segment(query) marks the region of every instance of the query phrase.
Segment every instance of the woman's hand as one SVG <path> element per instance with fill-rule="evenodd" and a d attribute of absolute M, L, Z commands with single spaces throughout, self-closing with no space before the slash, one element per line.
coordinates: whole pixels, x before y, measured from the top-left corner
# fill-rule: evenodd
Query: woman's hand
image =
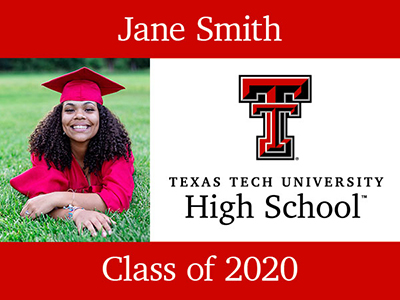
<path fill-rule="evenodd" d="M 72 217 L 78 229 L 78 232 L 81 233 L 83 228 L 87 228 L 90 232 L 92 236 L 97 236 L 97 232 L 101 233 L 103 237 L 106 237 L 107 235 L 112 233 L 110 225 L 117 224 L 110 218 L 102 213 L 95 211 L 86 210 L 80 209 L 74 210 L 73 217 Z"/>
<path fill-rule="evenodd" d="M 42 214 L 46 214 L 53 210 L 55 206 L 51 192 L 50 194 L 46 194 L 40 195 L 28 200 L 22 210 L 20 214 L 23 217 L 28 217 L 32 219 L 34 219 Z"/>

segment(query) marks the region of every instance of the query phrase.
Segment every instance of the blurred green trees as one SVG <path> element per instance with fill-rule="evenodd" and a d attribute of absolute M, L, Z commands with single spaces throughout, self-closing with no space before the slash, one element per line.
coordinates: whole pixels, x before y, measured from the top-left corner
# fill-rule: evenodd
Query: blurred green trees
<path fill-rule="evenodd" d="M 142 69 L 150 67 L 150 58 L 0 58 L 0 71 L 71 71 L 85 66 L 97 70 L 107 70 L 112 71 L 116 70 L 118 71 Z"/>

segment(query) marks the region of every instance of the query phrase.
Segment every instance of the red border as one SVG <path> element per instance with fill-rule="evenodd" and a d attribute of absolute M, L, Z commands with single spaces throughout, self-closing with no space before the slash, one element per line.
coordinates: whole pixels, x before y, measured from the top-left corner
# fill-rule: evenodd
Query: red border
<path fill-rule="evenodd" d="M 188 299 L 222 298 L 224 299 L 255 298 L 314 299 L 355 298 L 380 299 L 397 295 L 400 243 L 386 242 L 221 242 L 153 242 L 148 243 L 4 243 L 0 245 L 2 253 L 1 257 L 3 296 L 11 296 L 19 294 L 29 297 L 45 299 L 78 297 L 80 299 L 97 296 L 106 299 L 132 298 L 145 297 L 150 299 L 154 297 Z M 249 256 L 257 257 L 260 261 L 267 256 L 273 256 L 280 262 L 287 256 L 294 257 L 298 266 L 298 273 L 295 279 L 289 282 L 282 279 L 276 282 L 254 281 L 226 282 L 225 278 L 234 270 L 236 263 L 227 264 L 226 259 L 231 256 L 235 256 L 242 260 L 242 266 Z M 125 281 L 113 282 L 106 279 L 102 270 L 105 259 L 115 256 L 122 257 L 130 255 L 131 274 L 136 271 L 133 266 L 139 262 L 148 265 L 150 277 L 150 266 L 155 263 L 173 263 L 177 266 L 173 270 L 176 276 L 173 281 Z M 210 277 L 213 281 L 191 281 L 187 275 L 187 267 L 194 262 L 204 265 L 210 255 L 216 255 L 216 259 L 210 260 L 216 265 L 211 267 Z M 117 278 L 119 273 L 125 276 L 125 265 L 115 260 L 108 265 L 109 275 Z M 270 269 L 270 265 L 261 265 L 261 279 Z M 255 265 L 254 261 L 249 264 L 249 276 L 255 276 Z M 17 281 L 19 285 L 23 282 L 19 289 L 14 289 Z M 245 278 L 241 269 L 236 275 L 240 274 Z M 276 270 L 271 276 L 279 274 Z M 292 272 L 289 266 L 288 273 Z"/>
<path fill-rule="evenodd" d="M 0 37 L 2 45 L 0 49 L 0 57 L 140 57 L 163 58 L 325 58 L 399 58 L 398 36 L 399 28 L 398 15 L 399 1 L 382 1 L 373 4 L 344 0 L 327 3 L 315 0 L 309 1 L 247 1 L 239 5 L 228 4 L 209 0 L 192 3 L 183 0 L 163 3 L 127 0 L 104 4 L 97 1 L 82 1 L 72 0 L 58 5 L 53 1 L 46 0 L 38 2 L 30 1 L 25 3 L 10 1 L 2 5 L 2 16 L 0 20 Z M 237 42 L 197 41 L 197 34 L 205 32 L 199 29 L 197 23 L 200 18 L 206 16 L 212 17 L 213 23 L 211 29 L 215 23 L 237 23 L 241 25 L 256 20 L 262 25 L 264 15 L 270 15 L 270 23 L 279 23 L 282 42 Z M 125 35 L 126 23 L 125 17 L 134 17 L 133 24 L 144 23 L 149 25 L 153 23 L 165 23 L 168 27 L 175 23 L 182 23 L 185 28 L 185 39 L 181 41 L 138 42 L 131 40 L 124 42 L 118 41 L 118 34 Z M 247 14 L 250 18 L 247 22 L 245 18 Z"/>

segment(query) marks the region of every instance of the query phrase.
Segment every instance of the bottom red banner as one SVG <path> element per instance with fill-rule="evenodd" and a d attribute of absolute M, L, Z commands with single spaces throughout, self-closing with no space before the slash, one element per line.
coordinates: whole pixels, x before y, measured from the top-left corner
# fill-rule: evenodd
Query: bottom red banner
<path fill-rule="evenodd" d="M 316 299 L 361 297 L 366 298 L 396 297 L 399 278 L 397 269 L 400 265 L 400 242 L 152 242 L 148 243 L 1 243 L 1 283 L 3 297 L 17 295 L 43 299 L 58 298 L 66 299 L 92 297 L 97 296 L 101 299 L 123 297 L 156 297 L 186 299 L 223 298 L 235 299 L 245 297 L 271 298 L 276 296 L 281 299 L 298 298 Z"/>

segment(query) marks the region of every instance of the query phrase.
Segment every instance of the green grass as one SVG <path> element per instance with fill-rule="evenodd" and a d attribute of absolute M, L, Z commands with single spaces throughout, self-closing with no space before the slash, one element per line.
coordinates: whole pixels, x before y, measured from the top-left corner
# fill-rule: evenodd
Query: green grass
<path fill-rule="evenodd" d="M 80 236 L 73 222 L 65 220 L 55 220 L 44 215 L 35 220 L 21 218 L 19 214 L 27 198 L 12 188 L 9 183 L 10 179 L 18 175 L 31 167 L 30 156 L 28 149 L 28 138 L 38 123 L 59 101 L 60 94 L 40 86 L 40 84 L 60 75 L 59 73 L 26 73 L 22 74 L 10 73 L 0 73 L 0 241 L 58 241 L 67 242 L 90 241 L 115 241 L 119 242 L 142 241 L 150 241 L 150 174 L 150 152 L 149 147 L 150 135 L 149 70 L 132 72 L 104 74 L 119 83 L 125 86 L 126 90 L 104 97 L 104 105 L 117 115 L 126 127 L 132 141 L 132 150 L 135 157 L 135 171 L 134 176 L 135 188 L 130 209 L 122 213 L 108 213 L 117 224 L 113 228 L 113 234 L 105 238 L 100 236 L 92 237 L 86 229 Z"/>

